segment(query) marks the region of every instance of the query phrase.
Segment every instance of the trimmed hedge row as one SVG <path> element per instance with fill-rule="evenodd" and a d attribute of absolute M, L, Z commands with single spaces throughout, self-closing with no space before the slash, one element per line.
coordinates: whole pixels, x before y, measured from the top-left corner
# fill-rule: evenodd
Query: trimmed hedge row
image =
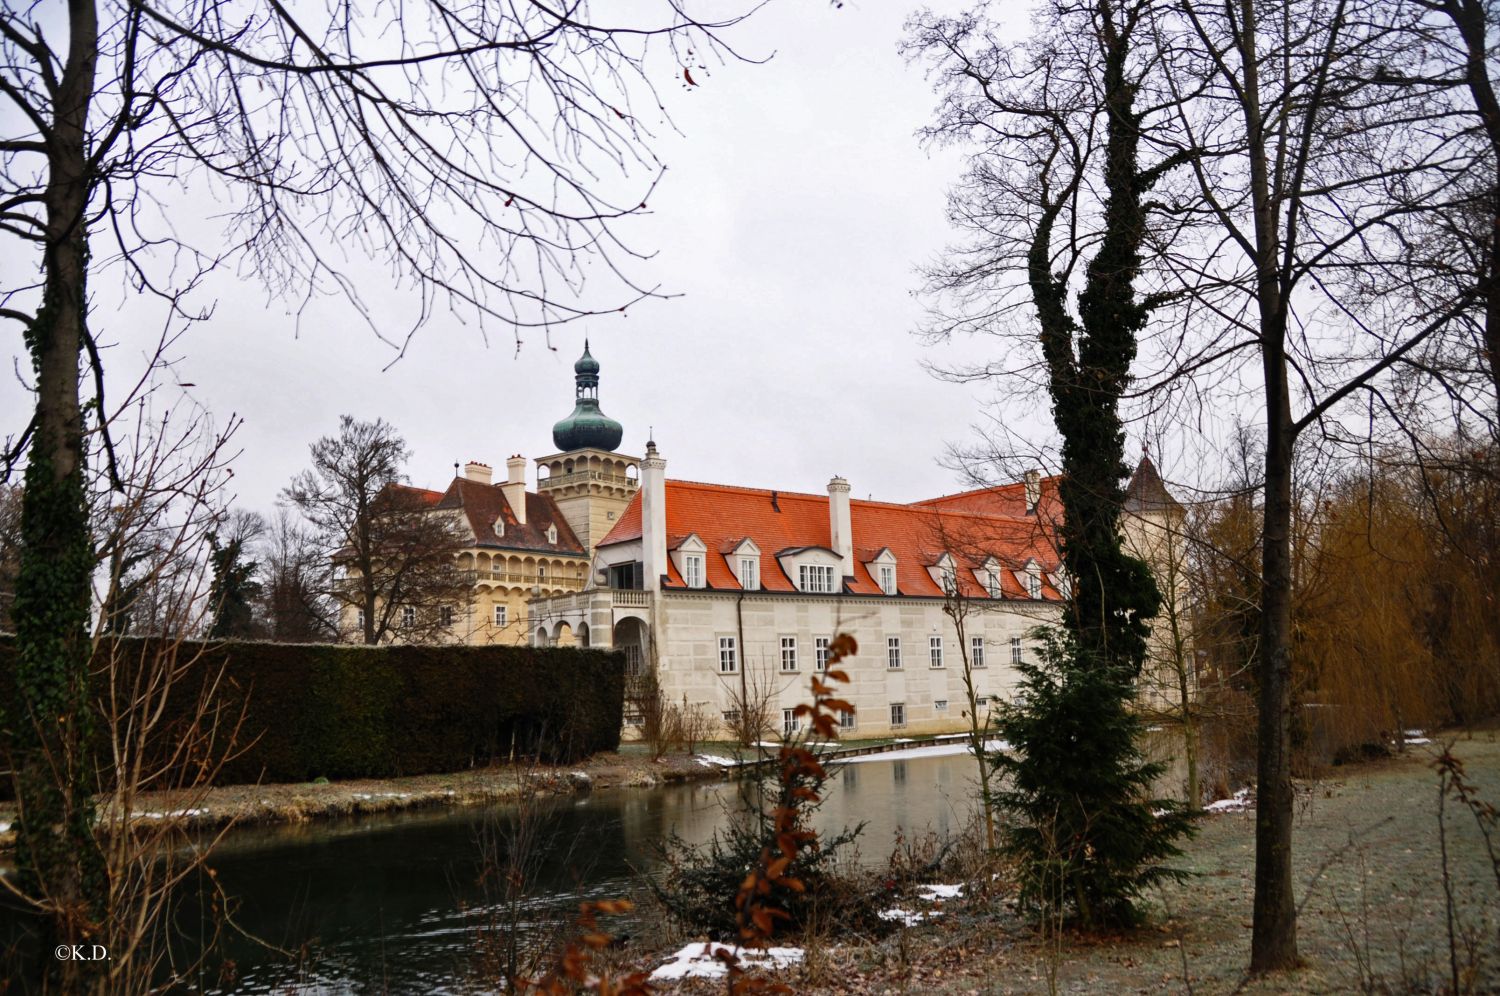
<path fill-rule="evenodd" d="M 216 781 L 220 784 L 382 777 L 453 772 L 518 755 L 565 763 L 618 746 L 622 720 L 624 657 L 618 652 L 567 648 L 310 645 L 259 643 L 187 644 L 180 647 L 182 661 L 201 653 L 187 680 L 173 693 L 168 712 L 180 730 L 187 725 L 204 682 L 224 669 L 219 700 L 222 716 L 246 715 L 237 744 L 244 751 L 225 765 Z M 154 646 L 150 640 L 120 640 L 116 682 L 124 688 L 125 671 L 151 659 Z M 15 657 L 13 638 L 0 642 L 0 695 L 13 702 Z M 100 672 L 94 682 L 101 698 L 108 678 Z"/>

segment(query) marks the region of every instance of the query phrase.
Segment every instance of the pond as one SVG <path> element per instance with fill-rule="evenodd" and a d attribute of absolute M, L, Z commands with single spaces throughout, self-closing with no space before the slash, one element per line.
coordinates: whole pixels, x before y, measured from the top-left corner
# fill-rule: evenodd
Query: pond
<path fill-rule="evenodd" d="M 265 993 L 457 993 L 495 990 L 474 965 L 477 938 L 498 919 L 494 893 L 480 885 L 485 855 L 516 830 L 518 811 L 512 804 L 491 807 L 399 813 L 235 830 L 216 849 L 212 864 L 226 893 L 235 898 L 231 916 L 241 935 L 230 934 L 222 952 L 233 964 L 232 974 L 200 981 L 204 992 Z M 617 789 L 546 801 L 532 824 L 541 846 L 529 890 L 533 898 L 519 916 L 524 925 L 572 915 L 579 899 L 638 895 L 643 875 L 659 870 L 661 842 L 673 833 L 699 844 L 723 824 L 740 791 L 734 783 L 700 783 L 645 789 Z M 973 814 L 975 766 L 968 754 L 891 760 L 880 754 L 842 765 L 834 774 L 815 823 L 825 833 L 864 821 L 859 857 L 868 864 L 884 865 L 899 831 L 909 838 L 927 832 L 956 835 Z M 643 926 L 627 922 L 606 924 L 611 931 L 630 933 Z"/>

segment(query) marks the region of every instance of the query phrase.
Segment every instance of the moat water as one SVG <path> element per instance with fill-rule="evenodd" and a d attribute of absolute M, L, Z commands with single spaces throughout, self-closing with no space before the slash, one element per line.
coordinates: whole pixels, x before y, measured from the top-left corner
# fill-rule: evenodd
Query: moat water
<path fill-rule="evenodd" d="M 713 782 L 640 789 L 616 789 L 545 801 L 535 819 L 538 858 L 527 889 L 530 897 L 516 914 L 498 910 L 496 890 L 481 883 L 486 860 L 515 830 L 519 812 L 511 805 L 388 814 L 235 830 L 217 845 L 211 863 L 225 893 L 234 898 L 220 953 L 188 989 L 214 993 L 461 993 L 498 991 L 498 980 L 475 960 L 482 934 L 499 923 L 518 921 L 524 933 L 573 916 L 581 899 L 640 896 L 645 876 L 661 871 L 661 843 L 674 833 L 693 843 L 706 842 L 738 803 L 736 783 Z M 956 835 L 974 813 L 974 758 L 964 754 L 892 760 L 879 756 L 838 768 L 815 823 L 825 833 L 863 822 L 859 859 L 883 866 L 900 834 L 909 840 L 925 833 Z M 650 923 L 628 916 L 605 926 L 616 934 L 650 933 Z M 189 948 L 198 925 L 184 922 L 181 927 Z"/>

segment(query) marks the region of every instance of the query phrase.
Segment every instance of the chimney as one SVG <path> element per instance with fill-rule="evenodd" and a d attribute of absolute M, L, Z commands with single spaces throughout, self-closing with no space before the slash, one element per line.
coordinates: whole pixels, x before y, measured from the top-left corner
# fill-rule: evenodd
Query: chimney
<path fill-rule="evenodd" d="M 1025 472 L 1024 476 L 1025 498 L 1025 515 L 1037 515 L 1041 495 L 1040 476 L 1039 470 L 1031 469 Z"/>
<path fill-rule="evenodd" d="M 489 465 L 479 462 L 471 461 L 463 466 L 463 475 L 464 479 L 486 485 L 491 485 L 491 469 Z"/>
<path fill-rule="evenodd" d="M 667 569 L 665 514 L 665 460 L 659 455 L 654 441 L 648 440 L 645 458 L 641 462 L 641 513 L 643 576 L 644 588 L 649 591 L 659 590 L 661 576 Z"/>
<path fill-rule="evenodd" d="M 506 461 L 507 473 L 507 481 L 501 487 L 506 499 L 512 510 L 518 523 L 522 525 L 526 524 L 526 460 L 519 455 L 514 455 Z"/>
<path fill-rule="evenodd" d="M 852 526 L 850 504 L 850 496 L 851 488 L 847 480 L 836 475 L 828 484 L 830 528 L 830 547 L 838 553 L 842 561 L 842 574 L 846 576 L 854 574 L 853 565 Z"/>

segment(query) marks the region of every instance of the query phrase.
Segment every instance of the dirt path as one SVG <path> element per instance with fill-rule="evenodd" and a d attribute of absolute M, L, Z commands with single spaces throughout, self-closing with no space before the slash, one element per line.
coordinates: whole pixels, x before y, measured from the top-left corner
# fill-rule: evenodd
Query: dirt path
<path fill-rule="evenodd" d="M 953 903 L 942 918 L 867 945 L 811 952 L 808 966 L 781 975 L 798 993 L 1047 993 L 1052 970 L 1058 993 L 1321 993 L 1445 991 L 1451 970 L 1437 814 L 1437 778 L 1430 765 L 1435 747 L 1412 747 L 1404 757 L 1336 770 L 1329 778 L 1299 786 L 1293 853 L 1300 901 L 1299 946 L 1306 967 L 1291 973 L 1247 981 L 1253 874 L 1254 811 L 1207 816 L 1180 863 L 1196 875 L 1185 884 L 1162 887 L 1151 896 L 1151 927 L 1129 936 L 1066 940 L 1053 954 L 1011 914 L 999 917 Z M 1450 803 L 1446 830 L 1461 982 L 1473 992 L 1500 993 L 1500 887 L 1471 813 Z M 1500 744 L 1490 731 L 1458 742 L 1455 747 L 1482 799 L 1500 804 Z M 666 992 L 719 992 L 723 987 L 695 981 Z"/>

